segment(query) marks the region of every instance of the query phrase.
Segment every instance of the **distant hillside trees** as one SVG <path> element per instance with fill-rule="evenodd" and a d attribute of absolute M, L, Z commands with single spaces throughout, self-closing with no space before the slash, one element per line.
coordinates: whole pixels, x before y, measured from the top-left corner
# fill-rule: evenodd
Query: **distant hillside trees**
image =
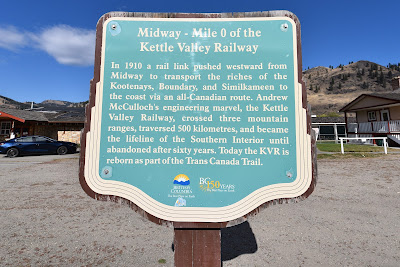
<path fill-rule="evenodd" d="M 389 63 L 386 67 L 373 62 L 365 61 L 354 62 L 349 60 L 349 65 L 339 64 L 335 67 L 331 65 L 327 68 L 320 67 L 311 69 L 305 72 L 305 75 L 307 83 L 307 91 L 316 93 L 337 94 L 368 90 L 377 91 L 387 91 L 390 86 L 392 79 L 400 75 L 400 63 Z"/>
<path fill-rule="evenodd" d="M 400 63 L 394 64 L 389 63 L 387 66 L 389 69 L 393 70 L 400 71 Z"/>

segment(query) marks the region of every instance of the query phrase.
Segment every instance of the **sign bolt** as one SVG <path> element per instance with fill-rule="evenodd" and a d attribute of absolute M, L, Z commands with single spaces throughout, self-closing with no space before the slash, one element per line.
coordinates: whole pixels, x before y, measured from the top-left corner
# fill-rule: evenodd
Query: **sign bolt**
<path fill-rule="evenodd" d="M 106 166 L 101 170 L 100 175 L 103 178 L 111 178 L 112 176 L 112 167 L 108 166 Z"/>

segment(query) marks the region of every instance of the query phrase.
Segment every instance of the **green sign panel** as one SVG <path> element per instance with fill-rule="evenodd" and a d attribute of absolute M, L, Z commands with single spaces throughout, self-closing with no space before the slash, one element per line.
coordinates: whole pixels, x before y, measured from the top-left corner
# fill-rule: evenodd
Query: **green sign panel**
<path fill-rule="evenodd" d="M 91 127 L 87 134 L 85 176 L 88 184 L 95 193 L 124 197 L 158 218 L 173 221 L 228 221 L 242 216 L 266 202 L 273 199 L 297 197 L 306 191 L 312 181 L 310 137 L 307 133 L 306 113 L 302 106 L 302 88 L 298 81 L 297 45 L 296 26 L 292 20 L 285 17 L 233 19 L 167 19 L 119 18 L 115 17 L 107 20 L 103 27 L 100 81 L 97 85 L 95 104 L 92 108 Z"/>

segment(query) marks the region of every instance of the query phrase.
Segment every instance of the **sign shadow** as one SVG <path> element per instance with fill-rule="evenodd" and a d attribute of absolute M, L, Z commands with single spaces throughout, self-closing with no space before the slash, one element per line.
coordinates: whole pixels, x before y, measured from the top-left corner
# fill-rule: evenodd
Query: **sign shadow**
<path fill-rule="evenodd" d="M 258 249 L 258 247 L 255 236 L 251 228 L 249 223 L 247 221 L 233 227 L 225 228 L 221 229 L 221 258 L 222 262 L 230 260 L 244 254 L 250 254 L 255 253 Z"/>
<path fill-rule="evenodd" d="M 225 261 L 231 260 L 241 255 L 246 254 L 252 254 L 258 251 L 258 247 L 255 236 L 251 228 L 249 223 L 247 221 L 238 225 L 231 227 L 221 229 L 221 265 Z M 171 250 L 174 251 L 176 250 L 173 242 L 171 245 Z"/>

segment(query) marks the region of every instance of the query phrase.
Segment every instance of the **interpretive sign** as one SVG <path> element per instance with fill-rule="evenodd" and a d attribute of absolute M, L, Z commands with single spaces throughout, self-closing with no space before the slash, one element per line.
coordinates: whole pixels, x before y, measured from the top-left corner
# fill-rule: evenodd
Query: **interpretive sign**
<path fill-rule="evenodd" d="M 88 123 L 85 129 L 81 175 L 81 182 L 88 194 L 116 196 L 129 200 L 146 212 L 162 220 L 177 222 L 226 222 L 242 217 L 268 201 L 301 197 L 311 187 L 313 178 L 311 140 L 304 101 L 305 97 L 299 77 L 298 33 L 296 23 L 289 17 L 197 18 L 154 18 L 110 16 L 100 24 L 101 37 L 97 46 L 99 79 L 95 84 L 88 114 Z"/>

